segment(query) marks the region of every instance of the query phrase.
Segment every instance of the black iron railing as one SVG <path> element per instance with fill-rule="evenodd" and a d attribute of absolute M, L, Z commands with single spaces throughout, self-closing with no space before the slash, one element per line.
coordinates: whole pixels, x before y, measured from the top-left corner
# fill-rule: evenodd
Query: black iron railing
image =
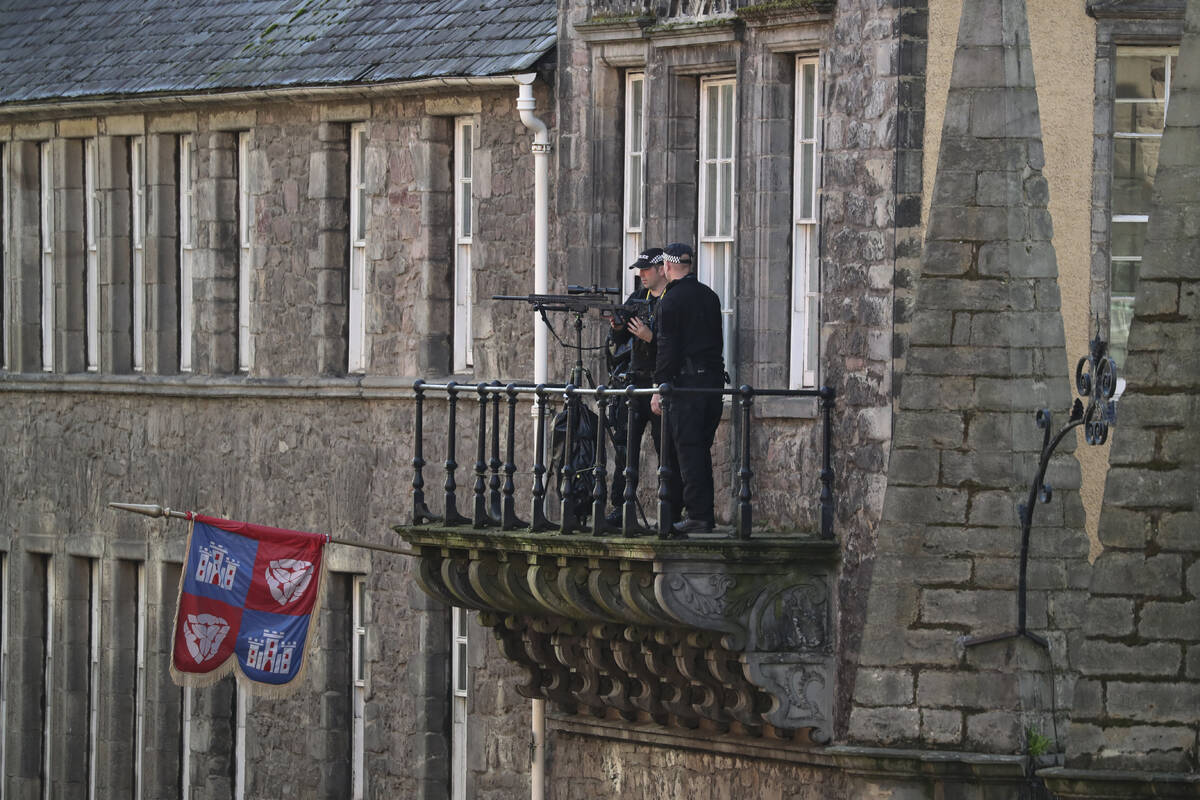
<path fill-rule="evenodd" d="M 736 389 L 677 388 L 665 383 L 657 388 L 581 388 L 574 386 L 518 383 L 438 384 L 418 380 L 413 384 L 416 397 L 414 434 L 413 525 L 436 521 L 444 525 L 507 530 L 559 531 L 566 534 L 589 530 L 594 535 L 636 536 L 647 531 L 637 522 L 638 462 L 628 457 L 624 468 L 625 488 L 620 504 L 621 523 L 615 531 L 605 522 L 609 481 L 606 444 L 613 434 L 607 404 L 623 398 L 626 410 L 627 454 L 638 451 L 634 438 L 635 397 L 661 394 L 661 453 L 658 469 L 658 536 L 669 539 L 673 517 L 668 488 L 675 466 L 671 462 L 670 429 L 671 399 L 680 393 L 717 394 L 732 398 L 732 412 L 740 415 L 741 435 L 737 454 L 737 486 L 733 525 L 737 539 L 750 539 L 753 522 L 752 462 L 750 436 L 753 404 L 756 397 L 815 397 L 820 405 L 821 449 L 819 528 L 821 538 L 833 538 L 833 486 L 831 417 L 836 394 L 829 388 L 806 390 L 756 389 L 746 385 Z M 564 453 L 572 453 L 577 419 L 584 397 L 593 399 L 598 410 L 591 478 L 590 514 L 582 515 L 576 510 L 589 499 L 578 496 L 568 468 L 560 469 L 558 523 L 547 515 L 547 419 L 549 400 L 563 398 L 566 414 Z M 425 501 L 424 419 L 426 396 L 431 393 L 445 396 L 447 408 L 444 513 L 441 519 L 431 512 Z M 530 520 L 524 521 L 517 517 L 515 495 L 517 406 L 522 395 L 534 401 L 534 418 Z M 470 517 L 459 513 L 456 445 L 459 440 L 458 406 L 465 401 L 476 404 L 476 453 Z M 505 405 L 505 459 L 501 460 L 501 404 Z"/>

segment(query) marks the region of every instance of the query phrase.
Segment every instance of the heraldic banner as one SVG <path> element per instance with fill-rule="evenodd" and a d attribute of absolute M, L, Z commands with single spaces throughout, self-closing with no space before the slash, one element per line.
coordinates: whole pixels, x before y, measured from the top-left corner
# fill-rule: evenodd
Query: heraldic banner
<path fill-rule="evenodd" d="M 193 514 L 175 621 L 171 676 L 179 686 L 208 687 L 237 668 L 239 682 L 255 694 L 279 697 L 289 693 L 303 672 L 311 625 L 323 581 L 323 549 L 329 537 Z"/>

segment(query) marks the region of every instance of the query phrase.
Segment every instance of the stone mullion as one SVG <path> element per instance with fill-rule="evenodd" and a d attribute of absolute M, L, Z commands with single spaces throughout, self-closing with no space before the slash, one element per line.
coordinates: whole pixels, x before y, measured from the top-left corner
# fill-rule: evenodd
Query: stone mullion
<path fill-rule="evenodd" d="M 5 612 L 8 618 L 8 660 L 4 676 L 7 707 L 7 717 L 4 724 L 6 774 L 0 777 L 4 781 L 5 797 L 41 797 L 43 703 L 46 690 L 44 657 L 45 639 L 45 555 L 16 549 L 8 553 L 8 594 Z"/>
<path fill-rule="evenodd" d="M 317 359 L 317 373 L 324 375 L 337 375 L 346 373 L 348 353 L 349 240 L 349 126 L 342 123 L 324 122 L 319 125 L 310 170 L 309 195 L 317 204 L 317 249 L 308 253 L 309 267 L 317 280 L 317 295 L 311 335 L 314 340 Z"/>
<path fill-rule="evenodd" d="M 146 633 L 144 715 L 142 797 L 170 797 L 177 793 L 180 780 L 180 751 L 182 708 L 180 687 L 175 685 L 167 668 L 171 661 L 174 643 L 174 623 L 182 565 L 154 559 L 146 563 Z"/>
<path fill-rule="evenodd" d="M 97 748 L 97 796 L 114 797 L 132 796 L 134 783 L 137 661 L 136 657 L 137 611 L 137 562 L 117 559 L 105 565 L 107 578 L 102 600 L 101 626 L 104 632 L 100 662 L 101 677 L 100 720 Z"/>
<path fill-rule="evenodd" d="M 195 273 L 193 277 L 194 316 L 193 337 L 193 370 L 199 373 L 228 374 L 236 371 L 238 322 L 237 315 L 238 279 L 237 198 L 237 135 L 225 132 L 197 135 L 195 205 Z"/>
<path fill-rule="evenodd" d="M 420 274 L 419 295 L 412 308 L 414 327 L 418 334 L 416 365 L 419 375 L 449 374 L 452 370 L 451 351 L 453 312 L 453 262 L 454 256 L 453 225 L 447 223 L 454 219 L 451 151 L 454 134 L 453 118 L 425 116 L 421 121 L 419 138 L 414 145 L 413 162 L 429 165 L 427 170 L 417 173 L 417 185 L 413 188 L 420 193 L 419 229 L 411 257 L 414 266 Z"/>
<path fill-rule="evenodd" d="M 132 250 L 130 176 L 130 143 L 127 136 L 100 136 L 97 141 L 97 191 L 100 196 L 100 226 L 98 242 L 99 267 L 101 364 L 106 371 L 121 374 L 132 372 L 133 357 L 132 322 Z"/>
<path fill-rule="evenodd" d="M 147 134 L 145 149 L 145 291 L 146 295 L 145 372 L 152 374 L 170 374 L 179 371 L 179 271 L 180 245 L 178 235 L 178 135 Z"/>
<path fill-rule="evenodd" d="M 83 372 L 86 367 L 86 261 L 84 211 L 83 140 L 56 138 L 51 145 L 54 181 L 53 226 L 55 316 L 55 371 L 60 372 Z"/>
<path fill-rule="evenodd" d="M 6 266 L 8 284 L 6 288 L 7 300 L 9 344 L 8 364 L 11 371 L 34 372 L 41 370 L 41 333 L 40 198 L 39 144 L 34 141 L 13 141 L 10 145 L 9 229 L 10 243 Z"/>

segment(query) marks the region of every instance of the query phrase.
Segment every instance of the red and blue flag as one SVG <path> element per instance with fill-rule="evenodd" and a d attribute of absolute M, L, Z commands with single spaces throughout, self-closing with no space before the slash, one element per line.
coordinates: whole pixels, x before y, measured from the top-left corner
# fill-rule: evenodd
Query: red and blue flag
<path fill-rule="evenodd" d="M 322 555 L 328 536 L 194 515 L 180 588 L 171 671 L 178 684 L 195 687 L 211 685 L 236 667 L 244 678 L 270 692 L 286 686 L 301 674 L 322 582 Z"/>

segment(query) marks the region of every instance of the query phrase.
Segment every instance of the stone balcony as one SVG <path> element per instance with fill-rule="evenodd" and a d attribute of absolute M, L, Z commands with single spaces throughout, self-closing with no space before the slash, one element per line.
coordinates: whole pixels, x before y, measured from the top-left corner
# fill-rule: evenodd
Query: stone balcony
<path fill-rule="evenodd" d="M 658 519 L 647 529 L 636 518 L 637 470 L 629 465 L 622 526 L 605 527 L 607 403 L 638 393 L 663 392 L 666 416 L 674 389 L 579 390 L 572 387 L 431 384 L 417 383 L 412 521 L 396 528 L 418 556 L 417 578 L 425 592 L 449 605 L 479 610 L 482 622 L 493 629 L 505 657 L 523 667 L 528 675 L 517 690 L 526 697 L 551 700 L 568 713 L 760 736 L 827 742 L 831 738 L 834 677 L 834 593 L 839 547 L 832 530 L 832 472 L 829 462 L 832 391 L 723 390 L 731 399 L 729 414 L 743 425 L 736 472 L 738 484 L 730 525 L 686 539 L 670 538 L 665 482 L 672 465 L 660 462 Z M 824 447 L 817 530 L 755 530 L 748 429 L 756 396 L 808 394 L 819 399 Z M 570 481 L 561 481 L 557 523 L 548 519 L 545 477 L 547 406 L 551 397 L 563 397 L 567 411 L 593 400 L 600 411 L 590 498 L 572 498 Z M 435 419 L 446 435 L 446 477 L 440 515 L 430 510 L 425 497 L 424 431 Z M 476 445 L 471 514 L 458 513 L 455 451 L 461 434 Z M 516 518 L 517 473 L 533 475 L 529 523 Z M 523 396 L 534 401 L 532 433 L 516 410 Z M 460 427 L 458 405 L 464 400 L 474 406 L 474 420 Z M 433 415 L 425 411 L 428 395 L 446 396 Z M 530 454 L 532 469 L 517 466 L 518 452 Z M 529 436 L 533 440 L 518 450 L 516 442 Z M 591 508 L 591 525 L 579 512 Z"/>

